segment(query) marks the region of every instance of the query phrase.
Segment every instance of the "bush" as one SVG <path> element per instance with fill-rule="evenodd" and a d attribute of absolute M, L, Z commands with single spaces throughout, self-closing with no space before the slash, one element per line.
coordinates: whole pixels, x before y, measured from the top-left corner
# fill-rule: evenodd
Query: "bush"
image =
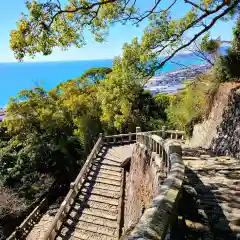
<path fill-rule="evenodd" d="M 167 112 L 168 119 L 171 125 L 176 128 L 181 130 L 185 130 L 186 132 L 191 133 L 194 124 L 198 123 L 203 120 L 206 116 L 209 110 L 209 105 L 211 101 L 211 97 L 218 84 L 214 79 L 214 75 L 210 72 L 210 73 L 205 74 L 190 82 L 186 82 L 186 88 L 179 92 L 179 93 L 176 97 L 175 101 L 168 107 Z"/>
<path fill-rule="evenodd" d="M 228 54 L 225 56 L 219 56 L 216 61 L 215 68 L 215 74 L 218 81 L 222 83 L 222 82 L 239 81 L 240 81 L 240 68 L 239 70 L 240 62 L 240 54 L 231 50 L 229 50 Z"/>

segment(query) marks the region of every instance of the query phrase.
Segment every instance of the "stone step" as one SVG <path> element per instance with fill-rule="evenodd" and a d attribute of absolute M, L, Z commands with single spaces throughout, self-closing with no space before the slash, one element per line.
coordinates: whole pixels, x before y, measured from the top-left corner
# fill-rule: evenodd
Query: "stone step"
<path fill-rule="evenodd" d="M 186 179 L 193 185 L 197 184 L 201 184 L 198 182 L 200 181 L 207 184 L 219 184 L 236 185 L 236 184 L 238 185 L 240 184 L 240 180 L 238 178 L 234 179 L 229 179 L 225 177 L 219 176 L 212 177 L 208 176 L 193 176 L 186 175 Z"/>
<path fill-rule="evenodd" d="M 84 214 L 93 215 L 91 216 L 96 216 L 107 219 L 115 221 L 117 220 L 117 214 L 116 212 L 108 211 L 108 209 L 103 210 L 101 209 L 90 208 L 86 208 L 81 212 Z"/>
<path fill-rule="evenodd" d="M 222 215 L 222 213 L 227 212 L 225 213 L 230 213 L 234 212 L 238 213 L 240 208 L 239 205 L 233 205 L 226 202 L 219 203 L 217 202 L 206 201 L 198 204 L 198 208 L 201 209 L 205 210 L 205 212 L 206 212 L 210 211 L 214 213 L 212 214 L 218 215 Z"/>
<path fill-rule="evenodd" d="M 114 192 L 107 189 L 108 190 L 103 189 L 99 189 L 94 187 L 93 189 L 85 188 L 84 188 L 80 191 L 87 194 L 92 194 L 102 196 L 118 199 L 119 199 L 120 195 L 120 192 Z"/>
<path fill-rule="evenodd" d="M 117 229 L 109 227 L 99 225 L 92 223 L 81 221 L 75 222 L 73 223 L 69 218 L 64 224 L 64 226 L 71 228 L 77 229 L 74 231 L 78 231 L 78 229 L 83 230 L 85 230 L 100 234 L 103 234 L 111 237 L 116 236 L 117 236 Z"/>
<path fill-rule="evenodd" d="M 89 176 L 94 177 L 96 174 L 97 176 L 98 177 L 108 179 L 110 180 L 121 181 L 121 176 L 118 176 L 110 174 L 105 173 L 101 171 L 100 171 L 97 173 L 93 171 L 92 170 L 89 174 Z"/>
<path fill-rule="evenodd" d="M 98 177 L 87 176 L 87 182 L 97 183 L 101 183 L 110 185 L 120 187 L 121 183 L 121 181 L 117 181 L 109 179 L 102 178 Z"/>
<path fill-rule="evenodd" d="M 97 167 L 98 168 L 101 170 L 103 169 L 111 171 L 120 173 L 121 171 L 121 167 L 117 166 L 115 166 L 107 164 L 100 164 L 94 163 L 92 168 L 94 171 Z"/>
<path fill-rule="evenodd" d="M 222 202 L 226 202 L 240 204 L 240 200 L 239 197 L 238 197 L 231 195 L 222 194 L 221 192 L 217 192 L 214 194 L 208 194 L 210 193 L 203 195 L 199 195 L 201 194 L 196 195 L 195 198 L 200 201 L 209 201 Z"/>
<path fill-rule="evenodd" d="M 110 204 L 116 206 L 118 206 L 119 202 L 118 199 L 115 199 L 107 197 L 97 195 L 93 194 L 91 194 L 88 199 L 88 200 L 98 202 Z M 79 198 L 81 200 L 85 199 L 84 198 L 84 196 L 80 195 Z"/>
<path fill-rule="evenodd" d="M 120 192 L 120 186 L 110 185 L 105 183 L 99 182 L 86 182 L 83 187 L 88 187 L 86 188 L 93 187 L 95 188 L 93 189 L 100 189 L 107 190 L 115 192 Z"/>
<path fill-rule="evenodd" d="M 91 240 L 89 239 L 98 240 L 118 240 L 116 239 L 118 238 L 109 236 L 102 234 L 98 234 L 100 233 L 93 232 L 86 230 L 77 229 L 76 231 L 72 232 L 69 231 L 69 228 L 65 227 L 63 227 L 63 228 L 60 235 L 55 239 L 58 240 L 68 239 L 75 240 Z"/>
<path fill-rule="evenodd" d="M 69 225 L 71 221 L 73 225 L 75 221 L 82 221 L 92 223 L 99 225 L 113 228 L 117 228 L 117 221 L 112 220 L 104 218 L 99 217 L 97 216 L 85 214 L 86 213 L 81 214 L 81 216 L 77 216 L 79 215 L 72 211 L 69 215 L 68 222 Z"/>
<path fill-rule="evenodd" d="M 75 204 L 72 210 L 79 211 L 79 209 L 91 208 L 103 210 L 108 210 L 110 212 L 116 213 L 117 215 L 117 206 L 115 205 L 110 204 L 97 201 L 87 200 L 86 201 L 76 200 Z"/>

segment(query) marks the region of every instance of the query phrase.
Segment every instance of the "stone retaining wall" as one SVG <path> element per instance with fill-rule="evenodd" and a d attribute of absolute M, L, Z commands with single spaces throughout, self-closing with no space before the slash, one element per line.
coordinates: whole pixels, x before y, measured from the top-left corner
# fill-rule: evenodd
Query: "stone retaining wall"
<path fill-rule="evenodd" d="M 158 156 L 154 156 L 146 147 L 141 144 L 136 144 L 133 153 L 130 171 L 131 178 L 130 179 L 132 185 L 130 188 L 130 194 L 128 199 L 129 209 L 129 216 L 126 223 L 130 230 L 125 232 L 125 236 L 121 239 L 131 240 L 129 239 L 164 239 L 174 213 L 177 202 L 181 189 L 184 176 L 184 165 L 182 161 L 181 150 L 181 146 L 175 141 L 169 140 L 164 145 L 171 163 L 171 170 L 162 185 L 162 175 L 161 171 L 162 167 L 161 161 L 159 161 Z"/>

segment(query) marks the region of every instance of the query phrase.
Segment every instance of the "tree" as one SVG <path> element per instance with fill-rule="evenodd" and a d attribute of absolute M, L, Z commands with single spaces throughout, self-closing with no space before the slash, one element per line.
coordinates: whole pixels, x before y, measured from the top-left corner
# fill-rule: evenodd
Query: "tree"
<path fill-rule="evenodd" d="M 216 77 L 219 82 L 234 81 L 240 81 L 240 73 L 239 69 L 240 59 L 240 22 L 239 18 L 236 22 L 236 25 L 233 29 L 233 37 L 232 44 L 231 48 L 228 49 L 227 55 L 218 57 L 215 66 L 215 71 Z"/>
<path fill-rule="evenodd" d="M 152 71 L 160 68 L 177 53 L 190 45 L 213 27 L 221 19 L 226 20 L 229 15 L 235 14 L 239 6 L 240 0 L 225 1 L 213 0 L 201 0 L 197 3 L 190 0 L 183 0 L 186 5 L 186 11 L 181 18 L 175 20 L 171 14 L 171 10 L 176 6 L 177 1 L 160 0 L 149 2 L 148 9 L 141 10 L 138 6 L 139 0 L 85 0 L 81 1 L 73 0 L 69 0 L 65 5 L 61 4 L 60 0 L 49 0 L 41 1 L 33 0 L 26 3 L 28 13 L 23 15 L 17 25 L 17 30 L 12 30 L 10 43 L 11 47 L 14 52 L 17 59 L 22 60 L 26 55 L 35 56 L 38 52 L 48 56 L 56 46 L 65 49 L 71 46 L 81 47 L 85 42 L 84 33 L 87 29 L 92 33 L 97 41 L 101 42 L 106 38 L 110 26 L 116 22 L 125 23 L 130 22 L 137 25 L 148 19 L 149 24 L 144 33 L 142 40 L 142 46 L 151 50 L 158 55 L 168 53 L 169 56 L 158 62 Z M 191 36 L 189 40 L 183 41 L 186 34 Z"/>
<path fill-rule="evenodd" d="M 90 83 L 95 84 L 99 81 L 104 79 L 108 74 L 112 72 L 112 69 L 107 67 L 104 67 L 100 68 L 92 68 L 87 70 L 80 78 L 81 79 L 88 84 Z"/>
<path fill-rule="evenodd" d="M 233 30 L 233 35 L 234 37 L 232 43 L 232 48 L 234 52 L 239 53 L 240 53 L 240 19 L 238 19 L 236 23 L 236 25 Z"/>
<path fill-rule="evenodd" d="M 136 113 L 136 105 L 137 99 L 141 96 L 143 87 L 146 83 L 151 72 L 157 61 L 156 55 L 141 45 L 136 37 L 130 44 L 124 44 L 122 56 L 114 59 L 112 71 L 105 80 L 99 83 L 98 99 L 101 104 L 102 115 L 101 120 L 106 123 L 110 129 L 122 132 L 127 130 L 126 125 L 131 126 L 135 126 L 136 120 L 134 116 Z"/>

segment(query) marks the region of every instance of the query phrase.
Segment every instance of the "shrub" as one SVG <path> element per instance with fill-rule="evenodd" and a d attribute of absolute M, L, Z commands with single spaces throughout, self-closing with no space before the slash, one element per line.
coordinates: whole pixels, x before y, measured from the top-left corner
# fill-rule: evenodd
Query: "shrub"
<path fill-rule="evenodd" d="M 229 50 L 228 54 L 225 56 L 219 56 L 216 61 L 215 68 L 215 73 L 216 77 L 219 82 L 239 81 L 240 81 L 240 72 L 239 68 L 240 64 L 240 54 L 231 50 Z"/>
<path fill-rule="evenodd" d="M 218 83 L 214 79 L 214 75 L 210 72 L 205 74 L 190 82 L 186 82 L 186 87 L 181 91 L 179 93 L 176 97 L 175 101 L 168 107 L 167 112 L 169 123 L 174 127 L 178 129 L 188 131 L 186 132 L 191 133 L 194 124 L 198 123 L 198 122 L 202 121 L 207 114 L 209 110 L 209 105 L 211 101 L 211 97 L 214 93 L 214 89 L 217 87 Z"/>

